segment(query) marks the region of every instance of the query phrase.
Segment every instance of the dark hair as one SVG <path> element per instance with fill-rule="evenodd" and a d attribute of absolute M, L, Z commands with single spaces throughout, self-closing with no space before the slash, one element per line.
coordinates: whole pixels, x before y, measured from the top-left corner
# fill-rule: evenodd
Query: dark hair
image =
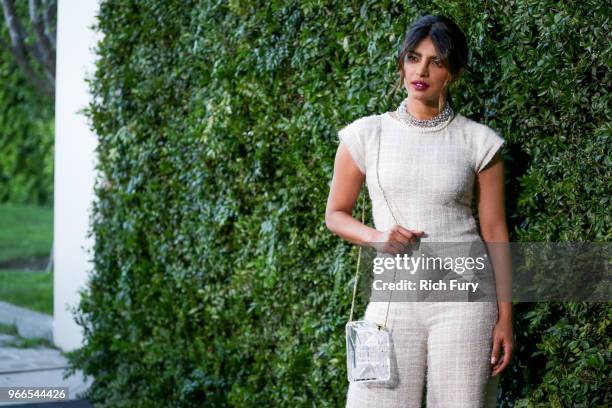
<path fill-rule="evenodd" d="M 404 77 L 403 65 L 405 58 L 409 51 L 413 51 L 424 38 L 430 37 L 437 51 L 439 57 L 443 65 L 448 68 L 454 79 L 462 68 L 471 73 L 471 69 L 468 64 L 468 48 L 465 35 L 455 22 L 445 16 L 427 15 L 420 18 L 409 27 L 406 33 L 397 55 L 397 62 L 400 73 L 400 77 L 393 90 L 393 95 L 403 85 Z M 448 97 L 448 102 L 451 103 L 451 97 L 449 92 Z"/>

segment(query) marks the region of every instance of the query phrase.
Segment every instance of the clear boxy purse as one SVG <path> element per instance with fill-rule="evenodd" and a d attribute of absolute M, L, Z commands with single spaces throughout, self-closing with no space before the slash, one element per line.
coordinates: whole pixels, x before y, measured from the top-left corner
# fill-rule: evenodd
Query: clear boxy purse
<path fill-rule="evenodd" d="M 385 320 L 382 325 L 377 323 L 365 320 L 353 321 L 353 315 L 361 257 L 362 248 L 360 245 L 358 254 L 352 301 L 349 320 L 346 324 L 347 370 L 349 382 L 358 383 L 387 383 L 391 381 L 391 351 L 393 344 L 391 334 L 386 326 L 392 292 L 390 293 Z M 365 224 L 365 190 L 366 186 L 364 181 L 363 192 L 361 221 Z M 376 168 L 378 177 L 378 161 L 380 154 L 380 118 L 379 116 L 378 133 L 379 141 Z"/>
<path fill-rule="evenodd" d="M 383 325 L 365 320 L 352 321 L 357 283 L 358 273 L 361 256 L 361 247 L 360 247 L 354 286 L 350 317 L 345 327 L 346 332 L 347 364 L 348 381 L 356 383 L 385 383 L 391 380 L 391 353 L 392 341 L 391 334 L 386 326 L 389 308 Z"/>

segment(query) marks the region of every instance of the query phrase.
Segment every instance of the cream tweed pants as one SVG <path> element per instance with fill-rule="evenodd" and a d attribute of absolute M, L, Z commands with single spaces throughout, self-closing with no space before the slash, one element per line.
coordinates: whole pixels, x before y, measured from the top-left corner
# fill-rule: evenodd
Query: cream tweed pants
<path fill-rule="evenodd" d="M 387 324 L 393 340 L 391 363 L 392 383 L 386 385 L 362 383 L 348 385 L 346 408 L 421 408 L 425 381 L 427 381 L 426 408 L 466 408 L 495 407 L 498 376 L 492 377 L 490 361 L 492 346 L 492 331 L 497 321 L 498 311 L 496 302 L 391 302 Z M 382 323 L 387 309 L 387 302 L 370 302 L 366 309 L 364 319 Z"/>

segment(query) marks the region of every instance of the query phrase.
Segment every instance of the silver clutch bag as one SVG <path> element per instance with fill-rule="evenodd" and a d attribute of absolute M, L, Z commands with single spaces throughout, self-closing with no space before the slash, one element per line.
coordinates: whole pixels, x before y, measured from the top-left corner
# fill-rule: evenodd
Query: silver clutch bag
<path fill-rule="evenodd" d="M 348 379 L 351 382 L 385 382 L 391 379 L 390 359 L 391 345 L 391 337 L 389 331 L 384 327 L 375 323 L 363 320 L 358 321 L 349 321 L 346 326 L 347 367 Z"/>

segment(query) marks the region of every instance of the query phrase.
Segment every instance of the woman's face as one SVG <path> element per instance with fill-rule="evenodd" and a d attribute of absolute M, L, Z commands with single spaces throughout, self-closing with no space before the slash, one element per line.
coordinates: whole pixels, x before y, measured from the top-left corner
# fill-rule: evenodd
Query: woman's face
<path fill-rule="evenodd" d="M 406 54 L 403 66 L 404 78 L 404 85 L 408 92 L 408 98 L 422 101 L 425 105 L 438 106 L 439 98 L 446 98 L 446 90 L 451 81 L 451 76 L 450 72 L 442 63 L 437 54 L 436 49 L 430 37 L 425 37 L 414 50 Z M 413 82 L 419 82 L 422 84 L 416 84 Z"/>

